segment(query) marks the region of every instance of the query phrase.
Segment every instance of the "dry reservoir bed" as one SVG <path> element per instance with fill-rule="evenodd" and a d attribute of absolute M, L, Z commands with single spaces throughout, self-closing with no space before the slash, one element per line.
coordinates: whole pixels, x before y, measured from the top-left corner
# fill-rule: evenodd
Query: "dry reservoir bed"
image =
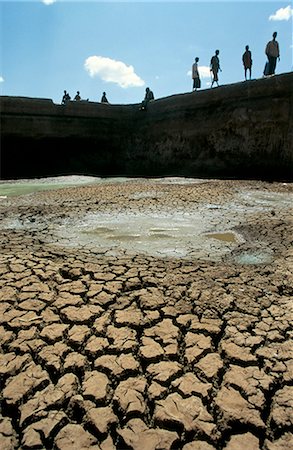
<path fill-rule="evenodd" d="M 35 192 L 26 189 L 26 195 L 5 195 L 0 186 L 1 238 L 0 271 L 1 275 L 0 308 L 0 376 L 1 384 L 0 449 L 134 449 L 139 450 L 178 449 L 191 450 L 230 449 L 288 449 L 293 446 L 293 408 L 292 307 L 293 287 L 292 212 L 293 188 L 292 184 L 235 181 L 171 179 L 151 180 L 105 180 L 89 184 Z"/>

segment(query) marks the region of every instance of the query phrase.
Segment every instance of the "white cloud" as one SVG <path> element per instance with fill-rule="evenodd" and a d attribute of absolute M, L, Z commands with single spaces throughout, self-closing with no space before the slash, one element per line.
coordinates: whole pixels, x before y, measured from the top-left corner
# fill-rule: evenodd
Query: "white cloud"
<path fill-rule="evenodd" d="M 269 16 L 269 20 L 276 21 L 289 20 L 293 15 L 293 10 L 289 4 L 287 7 L 278 9 L 275 14 Z"/>
<path fill-rule="evenodd" d="M 210 78 L 210 67 L 206 66 L 198 66 L 198 70 L 201 78 Z M 187 73 L 187 74 L 190 78 L 192 74 L 192 72 L 190 69 Z"/>
<path fill-rule="evenodd" d="M 1 75 L 0 78 L 0 83 L 4 82 L 4 79 Z"/>
<path fill-rule="evenodd" d="M 198 69 L 201 77 L 204 78 L 210 78 L 210 73 L 211 75 L 210 68 L 209 66 L 199 66 Z"/>
<path fill-rule="evenodd" d="M 43 3 L 46 5 L 50 5 L 56 2 L 58 0 L 42 0 L 42 4 Z"/>
<path fill-rule="evenodd" d="M 86 59 L 84 66 L 86 70 L 91 77 L 99 76 L 103 81 L 110 82 L 118 84 L 121 88 L 136 87 L 142 86 L 146 83 L 135 73 L 133 66 L 129 66 L 122 62 L 110 58 L 99 56 L 91 56 Z"/>

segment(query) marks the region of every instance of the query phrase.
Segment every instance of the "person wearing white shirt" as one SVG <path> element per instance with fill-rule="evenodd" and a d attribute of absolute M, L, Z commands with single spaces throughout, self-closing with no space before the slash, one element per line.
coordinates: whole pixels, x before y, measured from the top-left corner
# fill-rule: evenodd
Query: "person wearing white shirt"
<path fill-rule="evenodd" d="M 274 75 L 276 67 L 277 59 L 280 61 L 280 55 L 279 44 L 276 40 L 277 34 L 277 32 L 273 32 L 273 39 L 267 43 L 265 51 L 266 56 L 267 54 L 268 61 L 269 67 L 268 65 L 268 70 L 267 75 Z"/>
<path fill-rule="evenodd" d="M 201 87 L 201 82 L 199 73 L 198 68 L 198 64 L 199 58 L 197 57 L 196 56 L 195 61 L 192 66 L 192 71 L 193 87 L 193 91 L 195 91 Z"/>

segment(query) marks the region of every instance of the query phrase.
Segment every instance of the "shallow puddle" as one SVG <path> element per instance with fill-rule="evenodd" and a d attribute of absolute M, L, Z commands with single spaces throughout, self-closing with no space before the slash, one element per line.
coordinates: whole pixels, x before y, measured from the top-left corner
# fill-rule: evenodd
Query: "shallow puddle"
<path fill-rule="evenodd" d="M 227 233 L 222 232 L 224 233 L 209 233 L 205 235 L 206 237 L 215 239 L 226 242 L 231 243 L 236 243 L 240 240 L 237 239 L 235 234 L 231 232 L 225 232 Z"/>
<path fill-rule="evenodd" d="M 251 250 L 253 251 L 246 251 L 236 256 L 235 256 L 234 260 L 239 264 L 246 265 L 254 265 L 265 264 L 271 262 L 273 258 L 272 259 L 272 254 L 269 252 L 255 251 Z"/>
<path fill-rule="evenodd" d="M 117 242 L 130 241 L 136 240 L 142 237 L 138 234 L 137 235 L 133 234 L 113 234 L 105 237 L 109 240 L 112 241 L 119 241 Z"/>
<path fill-rule="evenodd" d="M 171 239 L 175 237 L 171 235 L 163 232 L 158 233 L 158 232 L 156 233 L 151 233 L 149 237 L 151 239 Z"/>
<path fill-rule="evenodd" d="M 86 233 L 90 233 L 100 235 L 105 235 L 113 233 L 114 231 L 113 229 L 106 227 L 98 227 L 94 229 L 89 231 L 83 231 Z"/>
<path fill-rule="evenodd" d="M 221 232 L 207 232 L 207 228 L 211 227 L 210 213 L 205 208 L 188 213 L 174 210 L 162 211 L 157 213 L 151 212 L 136 213 L 126 212 L 114 214 L 103 213 L 95 214 L 90 213 L 85 216 L 82 221 L 72 221 L 59 229 L 57 239 L 70 246 L 78 245 L 95 250 L 105 251 L 112 249 L 133 254 L 137 253 L 157 256 L 204 257 L 217 260 L 239 244 L 239 240 L 233 232 L 229 230 Z M 223 223 L 221 211 L 213 211 L 213 223 Z"/>
<path fill-rule="evenodd" d="M 36 192 L 55 190 L 60 188 L 73 187 L 92 184 L 100 181 L 100 178 L 95 177 L 79 176 L 66 176 L 64 177 L 58 177 L 48 178 L 20 180 L 7 180 L 9 181 L 0 180 L 0 197 L 4 198 L 14 196 L 18 196 L 30 194 Z"/>

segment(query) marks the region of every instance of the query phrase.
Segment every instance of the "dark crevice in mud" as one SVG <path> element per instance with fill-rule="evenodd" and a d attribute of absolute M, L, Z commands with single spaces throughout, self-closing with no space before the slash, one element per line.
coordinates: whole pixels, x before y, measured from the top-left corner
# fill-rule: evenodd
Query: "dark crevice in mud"
<path fill-rule="evenodd" d="M 226 329 L 228 322 L 225 318 L 221 318 L 222 322 L 220 332 L 215 334 L 211 334 L 211 338 L 215 349 L 215 351 L 219 351 L 219 347 L 222 340 L 225 334 Z"/>
<path fill-rule="evenodd" d="M 148 380 L 151 382 L 153 376 L 147 372 L 147 369 L 150 364 L 152 364 L 157 363 L 162 361 L 162 358 L 150 359 L 146 359 L 139 355 L 140 362 L 140 366 L 143 374 L 146 378 Z"/>
<path fill-rule="evenodd" d="M 125 298 L 123 298 L 116 296 L 115 300 L 111 301 L 112 302 L 107 303 L 107 307 L 108 311 L 110 311 L 114 313 L 117 311 L 120 311 L 129 308 L 134 304 L 135 304 L 135 300 L 131 299 L 125 301 Z M 105 305 L 102 306 L 105 308 Z M 124 326 L 126 325 L 121 325 Z"/>
<path fill-rule="evenodd" d="M 87 336 L 85 340 L 81 342 L 79 342 L 72 340 L 69 337 L 66 341 L 66 343 L 73 352 L 77 352 L 83 355 L 85 355 L 84 347 L 88 339 L 95 335 L 92 334 L 88 336 Z"/>
<path fill-rule="evenodd" d="M 60 422 L 57 423 L 51 431 L 49 436 L 46 438 L 43 431 L 42 430 L 38 430 L 38 434 L 39 433 L 44 446 L 43 448 L 47 450 L 50 450 L 54 448 L 54 440 L 57 435 L 61 430 L 63 427 L 67 425 L 69 421 L 67 417 L 63 417 Z M 30 446 L 27 448 L 31 448 Z"/>
<path fill-rule="evenodd" d="M 212 380 L 213 390 L 212 398 L 214 398 L 217 394 L 219 389 L 221 388 L 225 374 L 226 374 L 230 366 L 230 365 L 227 361 L 223 361 L 223 365 L 219 370 L 216 377 Z"/>
<path fill-rule="evenodd" d="M 178 362 L 182 365 L 184 373 L 186 373 L 188 370 L 188 365 L 185 357 L 185 353 L 186 347 L 185 338 L 184 334 L 180 331 L 180 327 L 177 339 L 178 348 L 177 353 L 177 358 Z"/>
<path fill-rule="evenodd" d="M 265 437 L 272 438 L 277 438 L 277 436 L 282 429 L 282 428 L 278 429 L 278 427 L 272 419 L 270 422 L 270 416 L 273 402 L 275 394 L 284 387 L 283 379 L 279 378 L 274 380 L 274 382 L 270 385 L 268 391 L 264 392 L 265 400 L 265 405 L 261 415 L 262 419 L 267 426 L 267 436 Z"/>
<path fill-rule="evenodd" d="M 108 337 L 109 342 L 109 346 L 106 351 L 107 351 L 107 355 L 114 355 L 118 357 L 122 352 L 123 350 L 123 354 L 132 354 L 137 352 L 138 344 L 134 344 L 136 345 L 130 348 L 118 348 L 118 343 L 115 347 L 111 347 L 112 344 L 115 343 L 109 338 Z M 110 342 L 112 341 L 112 343 Z M 100 354 L 99 356 L 101 356 Z"/>
<path fill-rule="evenodd" d="M 138 333 L 142 327 L 141 326 L 140 324 L 130 323 L 126 321 L 120 323 L 115 320 L 113 320 L 113 325 L 114 323 L 115 328 L 119 329 L 127 327 L 127 328 L 137 332 Z M 114 310 L 114 312 L 116 311 L 118 310 Z"/>
<path fill-rule="evenodd" d="M 127 380 L 128 378 L 143 375 L 143 373 L 140 367 L 133 369 L 126 369 L 120 374 L 114 374 L 112 369 L 101 365 L 95 365 L 93 369 L 106 375 L 109 379 L 110 380 L 113 391 L 116 389 L 120 382 Z"/>
<path fill-rule="evenodd" d="M 293 286 L 283 285 L 279 285 L 278 287 L 277 285 L 279 295 L 283 296 L 287 296 L 292 297 L 293 295 Z"/>
<path fill-rule="evenodd" d="M 135 291 L 139 291 L 144 288 L 142 281 L 140 280 L 137 282 L 132 282 L 135 284 L 130 285 L 132 278 L 136 278 L 135 276 L 130 278 L 125 281 L 123 289 L 119 293 L 124 295 L 134 293 Z M 137 299 L 139 298 L 138 296 Z"/>
<path fill-rule="evenodd" d="M 26 361 L 25 359 L 18 368 L 8 373 L 2 373 L 0 377 L 0 393 L 3 390 L 7 380 L 11 377 L 18 375 L 19 373 L 24 371 L 31 362 L 31 360 Z M 33 359 L 33 355 L 30 355 L 29 351 L 23 352 L 19 349 L 17 348 L 12 350 L 16 357 L 17 356 L 25 356 L 27 355 L 28 357 L 32 356 L 32 361 Z M 9 350 L 6 352 L 6 347 L 3 346 L 4 353 L 9 353 L 11 352 Z"/>
<path fill-rule="evenodd" d="M 212 381 L 212 387 L 209 391 L 208 396 L 204 397 L 201 398 L 203 404 L 206 408 L 209 413 L 213 418 L 213 422 L 217 425 L 219 420 L 222 416 L 222 413 L 220 411 L 218 407 L 215 403 L 215 399 L 217 396 L 222 385 L 224 376 L 227 371 L 229 366 L 228 364 L 224 364 L 222 368 L 219 370 L 217 375 Z"/>
<path fill-rule="evenodd" d="M 168 388 L 167 389 L 172 386 L 172 382 L 176 380 L 178 378 L 182 377 L 182 376 L 184 373 L 184 367 L 181 367 L 181 369 L 169 376 L 169 378 L 165 381 L 159 381 L 155 379 L 153 375 L 150 375 L 149 381 L 153 381 L 158 383 L 159 384 L 164 388 Z M 166 359 L 166 361 L 169 361 L 169 359 Z"/>
<path fill-rule="evenodd" d="M 175 440 L 172 444 L 170 448 L 170 450 L 181 450 L 182 448 L 182 444 L 180 442 L 179 438 Z"/>
<path fill-rule="evenodd" d="M 203 350 L 202 350 L 200 354 L 196 357 L 195 356 L 193 360 L 190 364 L 189 362 L 189 365 L 193 366 L 193 370 L 196 374 L 200 380 L 201 379 L 203 381 L 210 381 L 208 376 L 198 367 L 196 367 L 196 363 L 197 365 L 200 361 L 202 359 L 208 355 L 213 353 L 214 352 L 210 349 L 212 348 L 207 348 Z M 187 362 L 186 360 L 185 365 Z M 188 349 L 190 348 L 189 346 Z"/>
<path fill-rule="evenodd" d="M 146 281 L 148 280 L 144 281 L 145 280 L 141 279 L 141 283 L 142 289 L 152 288 L 153 287 L 158 288 L 159 284 L 158 282 Z"/>
<path fill-rule="evenodd" d="M 68 406 L 66 411 L 63 406 L 62 410 L 67 412 L 67 414 L 71 421 L 72 421 L 79 424 L 83 423 L 85 414 L 86 413 L 85 409 L 82 404 L 78 403 L 78 401 L 76 401 L 68 400 Z"/>
<path fill-rule="evenodd" d="M 61 319 L 59 323 L 61 323 L 66 325 L 70 325 L 71 327 L 74 325 L 86 325 L 90 328 L 92 328 L 96 319 L 100 317 L 101 317 L 98 313 L 94 315 L 90 318 L 86 318 L 82 320 L 78 320 L 74 321 L 70 319 L 68 319 L 65 313 L 61 310 L 57 312 L 59 314 Z M 54 311 L 52 307 L 53 313 Z"/>
<path fill-rule="evenodd" d="M 155 326 L 162 321 L 163 315 L 161 311 L 159 310 L 158 309 L 159 314 L 160 314 L 158 318 L 149 320 L 150 321 L 146 321 L 143 326 L 144 331 L 151 328 Z M 144 316 L 144 320 L 146 320 L 146 316 Z M 143 309 L 142 312 L 144 313 Z M 150 309 L 149 311 L 151 311 Z"/>
<path fill-rule="evenodd" d="M 45 369 L 52 383 L 55 385 L 64 374 L 63 368 L 61 366 L 59 371 L 58 369 L 57 369 L 53 366 L 49 364 L 48 364 L 44 361 L 42 361 L 42 366 L 45 366 Z"/>
<path fill-rule="evenodd" d="M 24 429 L 30 425 L 37 422 L 45 417 L 48 413 L 52 411 L 57 412 L 61 411 L 65 413 L 67 412 L 68 406 L 70 399 L 65 399 L 67 400 L 60 401 L 47 405 L 43 405 L 43 407 L 39 407 L 39 408 L 34 410 L 31 415 L 27 416 L 23 421 L 20 428 Z M 30 397 L 30 399 L 28 401 L 32 399 Z"/>
<path fill-rule="evenodd" d="M 72 273 L 72 269 L 63 268 L 65 269 L 60 268 L 59 271 L 59 275 L 65 280 L 75 281 L 79 280 L 80 276 L 80 274 L 76 275 Z"/>
<path fill-rule="evenodd" d="M 100 440 L 104 440 L 107 436 L 107 433 L 100 433 L 95 426 L 91 423 L 86 421 L 86 422 L 83 423 L 83 428 L 98 439 Z"/>
<path fill-rule="evenodd" d="M 268 345 L 273 344 L 273 345 L 277 344 L 281 344 L 285 342 L 286 340 L 285 332 L 284 330 L 280 331 L 281 330 L 277 329 L 277 332 L 281 333 L 282 331 L 283 335 L 281 336 L 277 336 L 279 337 L 274 336 L 273 338 L 267 338 L 266 343 Z M 290 328 L 289 327 L 289 332 L 291 332 Z M 262 347 L 262 343 L 261 345 L 258 347 Z M 270 331 L 274 331 L 276 330 L 272 330 Z"/>
<path fill-rule="evenodd" d="M 23 395 L 23 397 L 15 402 L 15 405 L 11 405 L 7 403 L 5 399 L 3 401 L 3 411 L 14 412 L 17 416 L 19 419 L 19 414 L 17 409 L 16 408 L 25 403 L 37 393 L 42 391 L 43 390 L 47 387 L 49 383 L 49 379 L 44 379 L 39 385 L 31 389 Z"/>
<path fill-rule="evenodd" d="M 199 380 L 204 383 L 210 383 L 211 381 L 206 375 L 200 368 L 194 366 L 193 363 L 188 365 L 192 367 L 192 368 L 191 372 L 194 373 Z M 207 350 L 206 353 L 206 355 L 210 353 L 211 352 Z M 200 356 L 199 359 L 201 359 Z"/>
<path fill-rule="evenodd" d="M 272 419 L 271 424 L 271 425 L 273 432 L 274 440 L 281 438 L 281 436 L 288 432 L 288 433 L 292 433 L 292 425 L 278 426 Z"/>
<path fill-rule="evenodd" d="M 160 419 L 154 419 L 154 425 L 159 427 L 160 428 L 166 429 L 170 431 L 177 432 L 179 435 L 181 440 L 181 437 L 184 432 L 184 425 L 176 420 L 177 419 L 171 420 L 173 419 L 158 420 Z"/>
<path fill-rule="evenodd" d="M 3 401 L 0 401 L 0 408 L 1 416 L 10 418 L 16 438 L 19 443 L 21 440 L 21 430 L 19 425 L 20 413 L 16 405 L 9 405 L 5 400 L 1 400 Z"/>
<path fill-rule="evenodd" d="M 201 292 L 197 295 L 199 296 L 195 299 L 191 299 L 192 310 L 192 314 L 196 315 L 198 318 L 200 322 L 204 313 L 204 309 L 202 305 L 199 303 L 201 296 Z"/>
<path fill-rule="evenodd" d="M 122 438 L 121 436 L 117 435 L 116 447 L 114 448 L 117 450 L 133 450 L 133 448 L 132 446 L 128 446 Z"/>
<path fill-rule="evenodd" d="M 261 407 L 251 402 L 250 397 L 245 390 L 240 386 L 239 385 L 232 382 L 230 382 L 229 384 L 229 388 L 230 387 L 239 393 L 252 407 L 256 409 L 256 411 L 260 413 L 261 418 L 263 419 L 263 416 L 264 408 Z M 261 389 L 259 387 L 259 389 L 264 395 L 265 397 L 265 392 Z M 265 420 L 263 420 L 264 422 L 265 424 Z"/>
<path fill-rule="evenodd" d="M 259 361 L 257 360 L 250 360 L 246 361 L 232 356 L 231 357 L 227 355 L 226 354 L 223 350 L 220 355 L 225 364 L 230 364 L 239 366 L 243 368 L 254 367 L 259 367 Z"/>
<path fill-rule="evenodd" d="M 260 370 L 264 370 L 269 376 L 270 374 L 270 370 L 266 369 L 266 364 L 265 357 L 260 355 L 258 355 L 257 358 L 258 362 L 258 366 Z"/>
<path fill-rule="evenodd" d="M 78 379 L 80 382 L 83 378 L 85 373 L 86 372 L 91 370 L 91 366 L 89 362 L 87 362 L 87 363 L 80 367 L 72 366 L 69 367 L 64 369 L 63 371 L 63 375 L 70 373 L 75 374 Z"/>
<path fill-rule="evenodd" d="M 264 342 L 265 341 L 261 341 L 261 342 L 250 346 L 251 354 L 255 357 L 257 361 L 257 365 L 260 367 L 259 355 L 256 355 L 257 350 L 263 348 Z M 256 336 L 253 332 L 252 335 L 252 336 Z M 251 365 L 256 365 L 252 363 L 251 363 Z"/>
<path fill-rule="evenodd" d="M 115 423 L 111 424 L 110 424 L 108 433 L 108 437 L 110 437 L 112 439 L 115 450 L 116 449 L 118 448 L 117 445 L 117 443 L 119 439 L 119 437 L 117 433 L 117 426 L 119 426 Z M 102 444 L 103 444 L 103 441 L 99 443 Z"/>
<path fill-rule="evenodd" d="M 118 401 L 117 400 L 113 400 L 112 405 L 112 409 L 115 416 L 117 416 L 119 427 L 122 428 L 126 425 L 129 420 L 129 418 L 137 418 L 135 417 L 143 418 L 143 413 L 132 412 L 131 414 L 125 414 L 125 412 L 120 406 Z"/>
<path fill-rule="evenodd" d="M 154 425 L 154 417 L 155 405 L 155 401 L 151 399 L 150 399 L 146 396 L 145 398 L 146 408 L 144 416 L 145 418 L 144 420 L 147 426 L 148 425 L 151 429 Z"/>
<path fill-rule="evenodd" d="M 35 349 L 31 347 L 29 342 L 27 343 L 28 349 L 27 353 L 31 356 L 33 362 L 37 365 L 43 366 L 41 365 L 43 364 L 41 360 L 38 352 L 41 351 L 44 346 L 43 346 L 36 351 Z"/>
<path fill-rule="evenodd" d="M 120 423 L 124 425 L 123 426 L 128 422 L 133 419 L 140 419 L 144 421 L 145 417 L 145 411 L 135 411 L 125 412 L 124 410 L 123 414 L 123 418 Z"/>
<path fill-rule="evenodd" d="M 217 443 L 218 436 L 209 436 L 203 432 L 199 430 L 195 430 L 197 431 L 184 431 L 184 432 L 181 439 L 182 444 L 182 447 L 190 442 L 197 441 L 205 442 L 206 443 L 214 447 L 216 446 L 216 441 Z M 216 447 L 217 449 L 218 450 L 218 447 Z M 201 448 L 201 447 L 202 446 L 198 447 Z"/>
<path fill-rule="evenodd" d="M 249 432 L 259 439 L 260 443 L 260 448 L 262 448 L 265 437 L 265 430 L 252 425 L 253 424 L 243 424 L 239 422 L 235 421 L 231 421 L 226 424 L 222 424 L 221 429 L 222 427 L 222 434 L 217 446 L 217 450 L 223 450 L 226 446 L 233 435 L 239 435 L 244 434 Z"/>
<path fill-rule="evenodd" d="M 97 429 L 93 424 L 89 422 L 85 422 L 84 425 L 84 429 L 88 431 L 89 433 L 95 437 L 96 437 L 99 442 L 103 442 L 107 437 L 109 434 L 113 440 L 113 436 L 115 436 L 115 442 L 117 439 L 116 429 L 117 425 L 115 424 L 111 424 L 106 432 L 102 432 Z"/>

